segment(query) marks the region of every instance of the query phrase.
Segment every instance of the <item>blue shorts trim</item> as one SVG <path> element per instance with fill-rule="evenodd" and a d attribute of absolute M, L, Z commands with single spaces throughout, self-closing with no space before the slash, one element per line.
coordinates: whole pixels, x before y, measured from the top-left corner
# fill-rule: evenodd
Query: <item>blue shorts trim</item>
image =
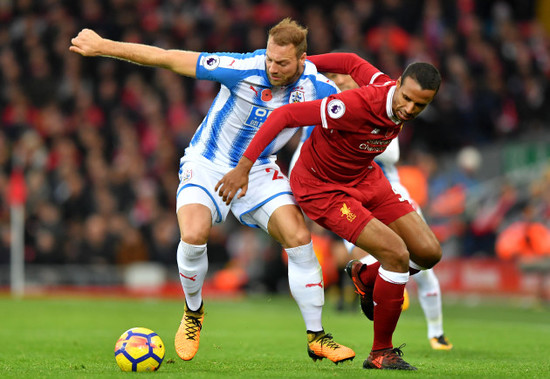
<path fill-rule="evenodd" d="M 221 223 L 222 219 L 221 214 L 221 212 L 214 198 L 210 192 L 204 187 L 196 184 L 189 183 L 181 187 L 177 192 L 176 198 L 178 197 L 180 193 L 184 188 L 191 187 L 197 187 L 201 189 L 209 196 L 216 208 L 216 209 L 218 216 L 215 222 L 216 223 Z"/>

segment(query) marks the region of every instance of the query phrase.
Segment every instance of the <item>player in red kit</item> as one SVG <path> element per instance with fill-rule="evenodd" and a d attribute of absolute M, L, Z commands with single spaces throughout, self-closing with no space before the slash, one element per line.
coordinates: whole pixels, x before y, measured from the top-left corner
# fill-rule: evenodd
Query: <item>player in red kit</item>
<path fill-rule="evenodd" d="M 216 190 L 227 204 L 236 196 L 245 196 L 248 186 L 248 174 L 255 160 L 276 135 L 285 128 L 313 125 L 318 125 L 303 146 L 290 178 L 292 191 L 301 208 L 314 221 L 372 254 L 379 261 L 371 265 L 359 267 L 352 273 L 352 279 L 364 299 L 372 299 L 374 334 L 374 340 L 371 352 L 363 364 L 363 368 L 411 370 L 417 369 L 401 358 L 402 350 L 393 347 L 392 336 L 400 316 L 404 289 L 410 274 L 433 267 L 441 259 L 441 248 L 435 236 L 410 203 L 396 194 L 373 158 L 385 150 L 389 143 L 399 134 L 404 122 L 414 118 L 427 107 L 437 93 L 441 80 L 438 70 L 430 63 L 411 63 L 399 78 L 395 81 L 355 54 L 333 53 L 310 58 L 321 71 L 349 74 L 361 87 L 314 101 L 286 105 L 273 111 L 251 142 L 237 166 L 218 182 Z"/>

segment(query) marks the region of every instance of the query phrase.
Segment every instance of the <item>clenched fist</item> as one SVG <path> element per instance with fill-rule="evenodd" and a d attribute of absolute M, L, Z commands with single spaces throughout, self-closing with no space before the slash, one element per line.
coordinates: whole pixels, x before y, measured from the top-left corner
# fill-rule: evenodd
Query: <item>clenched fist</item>
<path fill-rule="evenodd" d="M 72 38 L 71 42 L 72 44 L 69 49 L 70 51 L 78 53 L 84 56 L 97 56 L 102 54 L 101 49 L 103 38 L 91 29 L 84 29 L 74 38 Z"/>

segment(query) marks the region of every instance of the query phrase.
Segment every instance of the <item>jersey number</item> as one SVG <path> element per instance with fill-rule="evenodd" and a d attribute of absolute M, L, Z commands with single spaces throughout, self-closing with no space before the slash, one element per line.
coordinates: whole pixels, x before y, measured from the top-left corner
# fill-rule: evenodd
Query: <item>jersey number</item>
<path fill-rule="evenodd" d="M 279 173 L 279 171 L 271 168 L 266 168 L 268 169 L 265 169 L 267 173 L 271 173 L 269 172 L 273 171 L 273 175 L 272 180 L 283 179 L 284 179 L 284 176 Z"/>
<path fill-rule="evenodd" d="M 406 201 L 407 199 L 402 196 L 398 191 L 393 188 L 392 187 L 393 192 L 397 195 L 399 196 L 399 201 L 402 202 Z"/>

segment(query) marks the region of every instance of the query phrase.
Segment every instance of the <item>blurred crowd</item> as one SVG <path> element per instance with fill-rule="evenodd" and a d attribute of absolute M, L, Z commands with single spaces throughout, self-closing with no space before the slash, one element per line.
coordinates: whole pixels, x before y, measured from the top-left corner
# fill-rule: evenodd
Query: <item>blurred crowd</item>
<path fill-rule="evenodd" d="M 443 85 L 435 100 L 419 119 L 407 124 L 400 136 L 403 162 L 423 169 L 428 184 L 427 213 L 442 239 L 459 236 L 465 256 L 480 249 L 492 255 L 499 224 L 508 211 L 522 201 L 515 188 L 503 186 L 494 190 L 503 194 L 485 206 L 494 218 L 479 220 L 473 229 L 464 219 L 464 207 L 441 214 L 435 203 L 444 192 L 448 196 L 438 207 L 449 207 L 454 199 L 464 205 L 467 192 L 455 193 L 452 188 L 470 188 L 483 179 L 457 165 L 457 175 L 438 170 L 439 157 L 470 148 L 480 151 L 496 142 L 548 133 L 550 121 L 550 21 L 541 17 L 545 1 L 403 0 L 303 1 L 267 0 L 81 0 L 0 0 L 0 264 L 9 261 L 10 219 L 8 192 L 10 177 L 15 170 L 23 171 L 27 188 L 25 242 L 27 263 L 97 263 L 122 264 L 138 261 L 155 261 L 174 268 L 179 233 L 175 215 L 175 194 L 179 159 L 217 92 L 218 84 L 180 77 L 167 70 L 138 66 L 108 58 L 84 58 L 68 50 L 71 39 L 83 28 L 91 28 L 106 38 L 184 50 L 248 52 L 265 47 L 268 28 L 289 15 L 309 28 L 309 55 L 338 50 L 356 52 L 396 79 L 409 62 L 420 60 L 434 63 L 442 73 Z M 238 261 L 257 275 L 259 263 L 278 259 L 281 250 L 268 238 L 231 222 L 214 228 L 208 250 L 212 268 Z M 549 178 L 532 190 L 546 204 L 542 216 L 547 227 L 550 213 Z M 280 154 L 281 167 L 286 167 L 296 144 L 290 143 Z M 481 229 L 493 232 L 491 243 L 480 241 Z"/>

